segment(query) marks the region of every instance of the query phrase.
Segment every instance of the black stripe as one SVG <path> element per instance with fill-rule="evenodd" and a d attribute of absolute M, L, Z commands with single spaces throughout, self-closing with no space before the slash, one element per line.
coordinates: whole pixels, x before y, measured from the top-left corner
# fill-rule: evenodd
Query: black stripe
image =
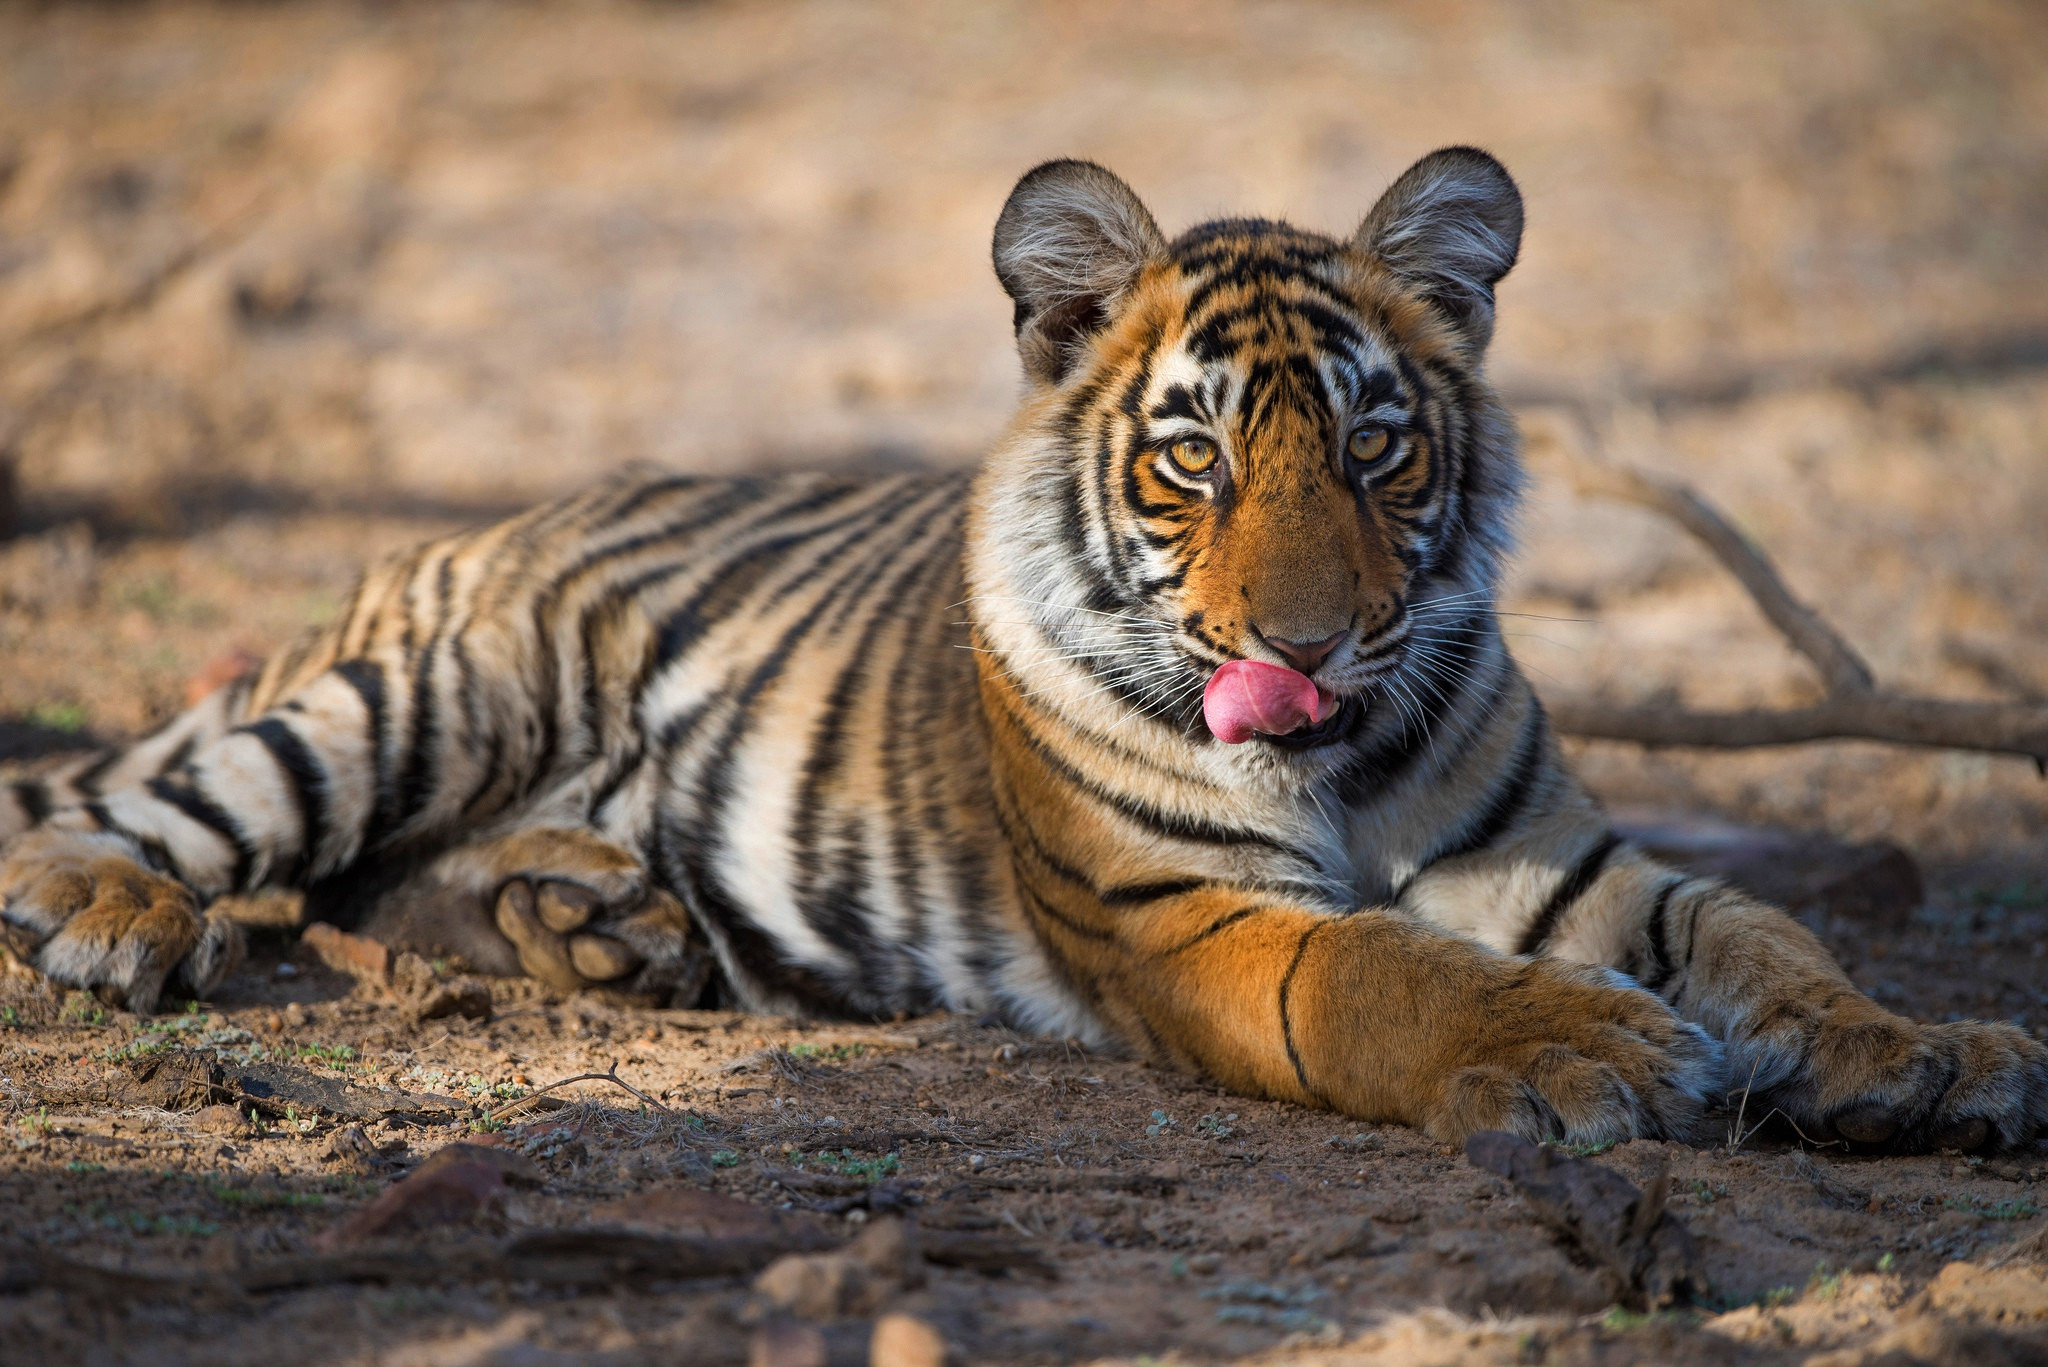
<path fill-rule="evenodd" d="M 1534 789 L 1545 750 L 1543 742 L 1547 729 L 1545 715 L 1532 696 L 1532 706 L 1523 723 L 1523 731 L 1516 758 L 1503 781 L 1489 792 L 1478 813 L 1454 839 L 1430 852 L 1392 894 L 1396 901 L 1422 876 L 1443 860 L 1470 855 L 1488 847 L 1505 834 L 1525 808 Z"/>
<path fill-rule="evenodd" d="M 1290 997 L 1293 981 L 1305 956 L 1310 941 L 1328 922 L 1319 922 L 1303 931 L 1293 957 L 1279 985 L 1277 999 L 1286 1053 L 1304 1093 L 1319 1105 L 1329 1106 L 1328 1100 L 1310 1081 L 1295 1042 L 1291 1026 Z"/>
<path fill-rule="evenodd" d="M 1101 943 L 1114 943 L 1117 939 L 1114 932 L 1086 925 L 1055 909 L 1034 890 L 1020 881 L 1019 886 L 1028 910 L 1074 935 Z"/>
<path fill-rule="evenodd" d="M 437 751 L 442 729 L 438 712 L 435 674 L 444 633 L 449 620 L 453 590 L 453 568 L 451 555 L 443 557 L 435 573 L 435 616 L 432 633 L 416 659 L 411 687 L 411 727 L 398 784 L 392 826 L 403 827 L 427 807 L 440 784 L 440 758 Z"/>
<path fill-rule="evenodd" d="M 196 732 L 182 740 L 157 768 L 156 773 L 160 775 L 169 773 L 180 768 L 187 762 L 198 745 L 199 737 Z"/>
<path fill-rule="evenodd" d="M 67 782 L 76 791 L 89 797 L 99 795 L 98 782 L 127 752 L 120 749 L 110 749 L 104 752 L 89 765 Z"/>
<path fill-rule="evenodd" d="M 1520 955 L 1533 955 L 1541 952 L 1572 905 L 1586 893 L 1603 872 L 1609 859 L 1621 842 L 1619 835 L 1609 831 L 1600 838 L 1559 885 L 1528 928 L 1515 952 Z"/>
<path fill-rule="evenodd" d="M 32 824 L 41 824 L 51 813 L 53 805 L 48 785 L 40 780 L 27 780 L 12 784 L 12 791 Z"/>
<path fill-rule="evenodd" d="M 148 780 L 144 786 L 157 799 L 175 808 L 191 820 L 212 830 L 231 846 L 236 855 L 229 890 L 247 888 L 256 851 L 233 816 L 189 781 L 182 783 L 160 776 Z"/>
<path fill-rule="evenodd" d="M 1248 906 L 1236 909 L 1181 942 L 1166 949 L 1158 951 L 1151 957 L 1156 959 L 1175 956 L 1217 935 L 1234 924 L 1270 908 L 1263 906 Z M 1298 1072 L 1300 1067 L 1297 1059 L 1296 1066 Z"/>
<path fill-rule="evenodd" d="M 301 846 L 297 864 L 288 881 L 297 885 L 313 875 L 319 866 L 318 853 L 327 828 L 329 779 L 323 762 L 298 734 L 277 717 L 265 717 L 241 729 L 264 746 L 287 780 L 294 797 L 300 822 Z"/>
<path fill-rule="evenodd" d="M 1674 971 L 1665 940 L 1668 909 L 1675 892 L 1686 880 L 1683 876 L 1670 879 L 1661 887 L 1653 904 L 1646 931 L 1652 962 L 1652 971 L 1644 980 L 1643 986 L 1656 993 L 1668 982 Z"/>
<path fill-rule="evenodd" d="M 366 658 L 339 662 L 333 670 L 358 694 L 368 713 L 368 736 L 372 765 L 373 809 L 361 843 L 366 851 L 382 831 L 382 815 L 393 805 L 385 759 L 386 698 L 383 671 L 379 664 Z"/>
<path fill-rule="evenodd" d="M 1120 906 L 1152 901 L 1183 894 L 1214 885 L 1211 879 L 1189 878 L 1146 884 L 1115 885 L 1101 889 L 1097 896 L 1105 905 Z"/>

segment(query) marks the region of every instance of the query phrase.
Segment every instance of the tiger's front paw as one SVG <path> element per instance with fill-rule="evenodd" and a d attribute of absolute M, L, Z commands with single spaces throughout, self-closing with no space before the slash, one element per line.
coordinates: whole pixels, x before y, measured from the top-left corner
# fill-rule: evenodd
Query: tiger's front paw
<path fill-rule="evenodd" d="M 1675 1015 L 1662 1001 L 1607 970 L 1549 960 L 1528 962 L 1486 1001 L 1484 1017 L 1459 1066 L 1442 1079 L 1422 1126 L 1434 1138 L 1455 1145 L 1479 1130 L 1500 1130 L 1534 1139 L 1602 1145 L 1639 1137 L 1685 1137 L 1723 1077 L 1721 1048 L 1699 1028 Z"/>
<path fill-rule="evenodd" d="M 1777 1107 L 1811 1140 L 1843 1140 L 1860 1148 L 1900 1154 L 1946 1149 L 1973 1151 L 2020 1147 L 2048 1135 L 2048 1048 L 2009 1023 L 1971 1021 L 1927 1025 L 1894 1015 L 1845 988 L 1839 997 L 1803 1014 L 1808 1027 L 1779 1040 L 1763 1034 L 1747 1047 L 1747 1064 L 1771 1082 L 1747 1106 L 1752 1117 Z M 1746 1066 L 1732 1079 L 1740 1085 Z"/>
<path fill-rule="evenodd" d="M 108 1002 L 140 1014 L 151 1013 L 172 973 L 196 996 L 205 997 L 239 962 L 244 944 L 239 928 L 218 911 L 202 912 L 196 894 L 182 883 L 142 867 L 128 842 L 109 835 L 46 829 L 29 833 L 12 844 L 0 866 L 0 915 L 20 937 L 30 941 L 33 966 L 56 981 L 91 990 Z"/>

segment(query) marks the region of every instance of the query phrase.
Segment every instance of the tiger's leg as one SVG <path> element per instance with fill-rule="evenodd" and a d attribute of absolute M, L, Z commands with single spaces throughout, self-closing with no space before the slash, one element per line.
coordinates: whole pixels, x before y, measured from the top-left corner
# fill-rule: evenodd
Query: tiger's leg
<path fill-rule="evenodd" d="M 1593 826 L 1581 835 L 1579 864 L 1564 871 L 1559 886 L 1573 891 L 1522 932 L 1529 950 L 1622 968 L 1728 1043 L 1731 1083 L 1751 1119 L 1781 1113 L 1811 1140 L 1835 1140 L 1900 1152 L 2020 1146 L 2048 1133 L 2048 1047 L 2008 1023 L 1974 1021 L 1928 1024 L 1890 1013 L 1859 991 L 1814 934 L 1787 914 L 1725 885 L 1666 869 Z"/>
<path fill-rule="evenodd" d="M 683 905 L 668 891 L 653 885 L 642 862 L 622 844 L 586 826 L 550 824 L 524 827 L 452 848 L 375 900 L 359 929 L 396 949 L 411 949 L 427 957 L 456 956 L 483 972 L 507 976 L 526 974 L 561 991 L 603 987 L 661 1004 L 692 1004 L 708 982 L 712 958 Z"/>
<path fill-rule="evenodd" d="M 1411 1124 L 1448 1143 L 1485 1128 L 1596 1144 L 1640 1136 L 1683 1136 L 1722 1082 L 1720 1050 L 1703 1032 L 1613 972 L 1554 960 L 1519 960 L 1376 909 L 1343 916 L 1216 886 L 1109 909 L 1090 899 L 1057 906 L 1050 884 L 1042 895 L 1026 895 L 1043 941 L 1100 1015 L 1127 1037 L 1242 1092 L 1334 1108 L 1363 1119 Z"/>
<path fill-rule="evenodd" d="M 535 766 L 521 739 L 538 733 L 531 690 L 518 669 L 478 670 L 475 690 L 464 696 L 404 647 L 378 645 L 308 672 L 255 715 L 198 745 L 167 771 L 53 813 L 0 853 L 0 916 L 30 942 L 34 965 L 57 981 L 92 989 L 134 1011 L 149 1011 L 172 973 L 195 993 L 204 995 L 231 969 L 240 939 L 224 917 L 201 909 L 214 896 L 264 886 L 299 886 L 348 868 L 367 855 L 396 857 L 443 843 L 522 785 Z M 502 633 L 479 629 L 467 647 L 481 661 L 512 653 Z"/>

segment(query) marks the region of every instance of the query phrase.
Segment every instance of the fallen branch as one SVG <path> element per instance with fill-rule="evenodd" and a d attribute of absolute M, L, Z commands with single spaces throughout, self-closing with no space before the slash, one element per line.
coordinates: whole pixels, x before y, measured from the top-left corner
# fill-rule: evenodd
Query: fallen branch
<path fill-rule="evenodd" d="M 1820 616 L 1793 595 L 1763 552 L 1695 491 L 1675 482 L 1620 466 L 1584 461 L 1573 464 L 1569 476 L 1579 493 L 1614 499 L 1655 511 L 1678 523 L 1709 549 L 1740 582 L 1765 615 L 1791 645 L 1817 666 L 1831 695 L 1867 693 L 1875 687 L 1869 666 Z"/>
<path fill-rule="evenodd" d="M 1597 701 L 1566 698 L 1546 701 L 1546 709 L 1559 731 L 1586 738 L 1629 741 L 1649 746 L 1732 748 L 1798 744 L 1826 740 L 1861 739 L 1897 744 L 2023 755 L 2048 770 L 2048 706 L 1938 700 L 1873 692 L 1857 697 L 1833 698 L 1802 709 L 1711 712 L 1659 706 L 1622 706 Z"/>
<path fill-rule="evenodd" d="M 1669 706 L 1629 706 L 1582 698 L 1546 699 L 1549 714 L 1558 731 L 1587 738 L 1627 741 L 1649 746 L 1744 748 L 1847 739 L 2026 756 L 2048 777 L 2048 706 L 2032 698 L 2015 702 L 1985 702 L 1936 699 L 1879 690 L 1868 665 L 1829 623 L 1792 593 L 1767 555 L 1698 492 L 1679 482 L 1602 460 L 1598 431 L 1581 405 L 1566 405 L 1568 424 L 1578 435 L 1580 450 L 1565 452 L 1565 474 L 1578 493 L 1630 503 L 1671 519 L 1699 540 L 1737 580 L 1784 639 L 1819 670 L 1828 694 L 1823 702 L 1803 708 L 1709 712 Z"/>

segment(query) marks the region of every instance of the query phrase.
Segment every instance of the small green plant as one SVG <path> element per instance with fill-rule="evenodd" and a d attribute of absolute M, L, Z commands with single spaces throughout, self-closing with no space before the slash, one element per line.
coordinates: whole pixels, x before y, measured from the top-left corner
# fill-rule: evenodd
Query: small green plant
<path fill-rule="evenodd" d="M 1771 1289 L 1758 1299 L 1757 1304 L 1768 1309 L 1775 1309 L 1791 1303 L 1798 1298 L 1799 1292 L 1797 1288 L 1786 1284 Z"/>
<path fill-rule="evenodd" d="M 61 1019 L 67 1022 L 95 1026 L 103 1025 L 109 1018 L 106 1012 L 94 998 L 88 994 L 81 992 L 72 994 L 67 1000 L 61 1014 Z"/>
<path fill-rule="evenodd" d="M 295 1052 L 297 1057 L 335 1068 L 340 1068 L 355 1061 L 358 1054 L 353 1047 L 345 1045 L 328 1045 L 314 1043 L 299 1045 Z"/>
<path fill-rule="evenodd" d="M 85 1173 L 102 1172 L 106 1170 L 105 1164 L 92 1163 L 80 1160 L 74 1160 L 66 1163 L 65 1170 L 72 1173 Z"/>
<path fill-rule="evenodd" d="M 1942 1203 L 1944 1209 L 1976 1215 L 1983 1219 L 2005 1221 L 2024 1219 L 2039 1213 L 2039 1207 L 2032 1202 L 2022 1198 L 2012 1198 L 1993 1202 L 1981 1197 L 1947 1197 Z"/>
<path fill-rule="evenodd" d="M 799 1154 L 795 1156 L 795 1165 L 801 1170 L 812 1170 L 873 1183 L 898 1173 L 901 1167 L 899 1155 L 893 1152 L 874 1158 L 857 1157 L 850 1149 L 843 1149 L 836 1155 L 826 1151 L 807 1156 Z"/>
<path fill-rule="evenodd" d="M 250 1209 L 283 1209 L 325 1206 L 327 1198 L 321 1193 L 274 1189 L 238 1188 L 217 1181 L 208 1183 L 208 1189 L 215 1198 L 227 1204 Z"/>
<path fill-rule="evenodd" d="M 1612 1149 L 1618 1141 L 1610 1140 L 1593 1143 L 1559 1143 L 1552 1146 L 1569 1155 L 1578 1158 L 1587 1158 L 1603 1154 Z"/>
<path fill-rule="evenodd" d="M 36 1147 L 55 1129 L 48 1116 L 47 1107 L 43 1107 L 33 1114 L 20 1117 L 15 1123 L 23 1133 L 16 1138 L 15 1146 L 18 1150 Z"/>
<path fill-rule="evenodd" d="M 1729 1194 L 1726 1185 L 1711 1185 L 1704 1180 L 1695 1178 L 1688 1183 L 1688 1193 L 1694 1202 L 1701 1205 L 1710 1205 Z"/>
<path fill-rule="evenodd" d="M 22 1023 L 17 1009 L 11 1005 L 6 1007 L 0 1007 L 0 1026 L 17 1027 Z"/>
<path fill-rule="evenodd" d="M 1230 1113 L 1220 1118 L 1212 1114 L 1205 1114 L 1196 1121 L 1195 1132 L 1198 1137 L 1221 1141 L 1227 1138 L 1235 1132 L 1234 1122 L 1238 1120 L 1238 1113 Z"/>
<path fill-rule="evenodd" d="M 1845 1274 L 1842 1270 L 1830 1271 L 1827 1263 L 1823 1261 L 1817 1264 L 1807 1283 L 1806 1293 L 1817 1300 L 1828 1301 L 1836 1299 L 1842 1291 Z"/>
<path fill-rule="evenodd" d="M 713 1151 L 709 1159 L 715 1168 L 729 1168 L 738 1166 L 741 1160 L 740 1155 L 732 1149 L 721 1148 Z"/>
<path fill-rule="evenodd" d="M 80 732 L 86 728 L 88 717 L 83 705 L 73 701 L 59 701 L 39 704 L 31 708 L 28 714 L 29 720 L 36 725 L 68 734 Z"/>
<path fill-rule="evenodd" d="M 1151 1113 L 1151 1118 L 1144 1132 L 1149 1136 L 1158 1137 L 1177 1127 L 1177 1122 L 1166 1114 L 1163 1110 L 1154 1109 Z"/>
<path fill-rule="evenodd" d="M 1876 1271 L 1881 1274 L 1890 1274 L 1896 1265 L 1896 1256 L 1894 1252 L 1888 1251 L 1879 1257 L 1876 1263 Z"/>

